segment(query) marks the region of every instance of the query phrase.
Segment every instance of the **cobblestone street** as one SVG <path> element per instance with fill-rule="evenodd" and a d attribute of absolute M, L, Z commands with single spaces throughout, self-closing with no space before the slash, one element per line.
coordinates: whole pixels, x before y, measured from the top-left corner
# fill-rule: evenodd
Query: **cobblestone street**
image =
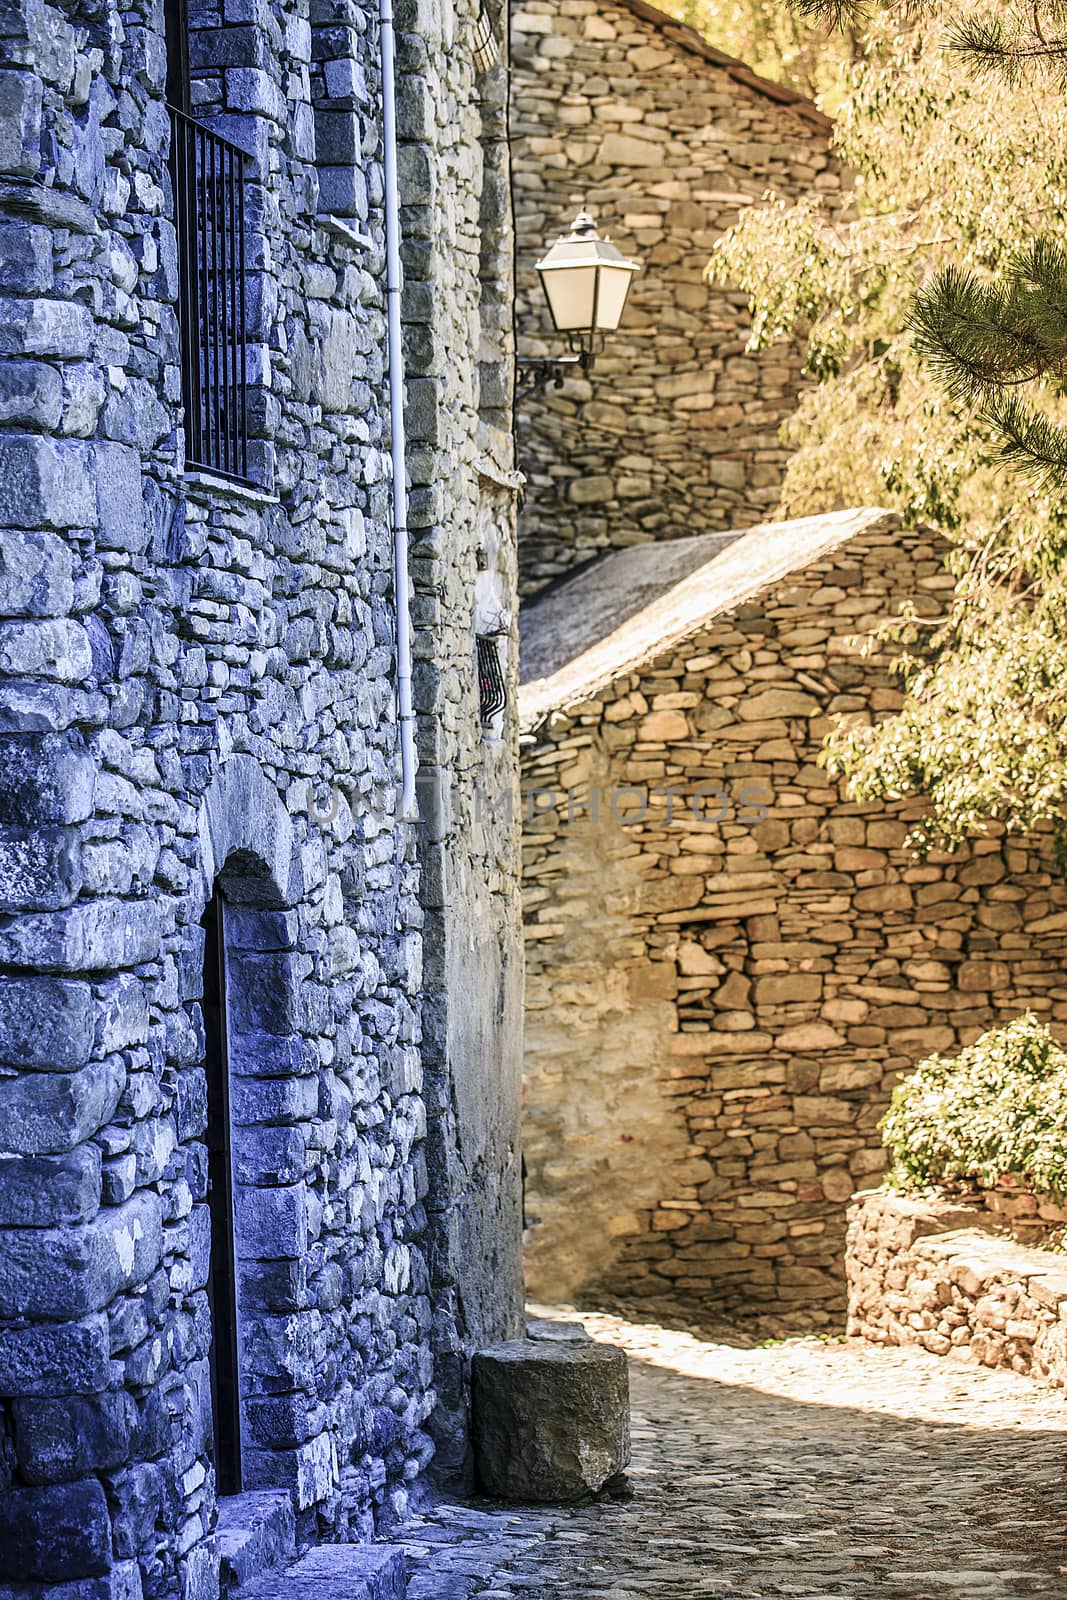
<path fill-rule="evenodd" d="M 1067 1473 L 1067 1409 L 1061 1396 L 1023 1379 L 917 1351 L 807 1339 L 747 1350 L 604 1316 L 582 1317 L 590 1334 L 626 1346 L 631 1358 L 634 1457 L 624 1494 L 567 1512 L 440 1508 L 407 1536 L 414 1569 L 410 1600 L 585 1600 L 771 1600 L 823 1600 L 843 1596 L 882 1600 L 1016 1600 L 1016 1596 L 1067 1596 L 1067 1536 L 1063 1502 Z"/>

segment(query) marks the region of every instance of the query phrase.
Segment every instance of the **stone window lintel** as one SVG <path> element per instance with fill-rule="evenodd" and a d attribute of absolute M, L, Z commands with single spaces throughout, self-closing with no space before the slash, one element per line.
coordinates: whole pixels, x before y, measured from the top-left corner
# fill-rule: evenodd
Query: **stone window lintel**
<path fill-rule="evenodd" d="M 245 504 L 261 508 L 271 505 L 280 504 L 280 498 L 277 494 L 252 485 L 217 475 L 201 469 L 185 472 L 183 480 L 190 498 L 209 504 L 215 499 L 228 496 Z"/>

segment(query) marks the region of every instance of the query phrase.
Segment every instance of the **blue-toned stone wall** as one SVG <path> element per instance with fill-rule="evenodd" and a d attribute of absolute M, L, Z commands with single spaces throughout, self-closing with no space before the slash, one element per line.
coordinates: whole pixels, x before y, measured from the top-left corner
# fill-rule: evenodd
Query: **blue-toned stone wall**
<path fill-rule="evenodd" d="M 466 7 L 402 21 L 406 298 L 421 746 L 440 756 L 438 792 L 462 797 L 457 824 L 428 829 L 424 863 L 462 883 L 497 974 L 491 987 L 453 982 L 434 872 L 419 873 L 416 828 L 399 822 L 376 8 L 348 0 L 191 0 L 193 96 L 198 115 L 251 154 L 247 225 L 252 488 L 185 473 L 162 7 L 0 0 L 0 1550 L 0 1596 L 71 1600 L 214 1599 L 220 1573 L 210 1415 L 202 913 L 216 886 L 225 901 L 244 1488 L 290 1494 L 298 1540 L 360 1538 L 403 1515 L 433 1451 L 434 1363 L 461 1361 L 473 1337 L 511 1327 L 517 1302 L 517 1153 L 509 1114 L 471 1156 L 458 1151 L 450 1026 L 506 1048 L 518 973 L 510 904 L 513 838 L 469 821 L 487 761 L 501 790 L 514 783 L 510 740 L 487 749 L 478 716 L 473 644 L 487 519 L 499 609 L 513 603 L 514 557 L 510 440 L 479 400 L 481 112 Z M 483 1237 L 504 1219 L 500 1260 L 473 1259 L 455 1219 L 474 1214 Z M 435 1430 L 462 1457 L 463 1411 L 450 1403 Z M 461 1304 L 467 1274 L 486 1303 L 472 1319 Z M 489 1056 L 460 1062 L 468 1082 L 496 1071 Z"/>
<path fill-rule="evenodd" d="M 515 511 L 520 485 L 509 428 L 512 363 L 512 228 L 508 178 L 507 79 L 502 63 L 477 75 L 463 51 L 465 23 L 445 0 L 399 0 L 400 119 L 407 204 L 402 217 L 409 298 L 409 356 L 416 378 L 408 418 L 411 449 L 413 571 L 416 587 L 416 665 L 422 822 L 419 845 L 426 956 L 421 1007 L 430 1177 L 428 1199 L 437 1406 L 431 1420 L 437 1475 L 453 1482 L 471 1479 L 467 1432 L 470 1349 L 520 1335 L 523 1329 L 520 1116 L 523 963 L 519 884 Z M 474 634 L 494 634 L 508 686 L 509 706 L 486 728 L 479 723 Z M 471 325 L 465 285 L 480 284 L 477 338 Z M 470 532 L 462 542 L 448 536 L 448 521 L 460 514 Z M 450 209 L 447 196 L 478 195 L 474 206 Z"/>

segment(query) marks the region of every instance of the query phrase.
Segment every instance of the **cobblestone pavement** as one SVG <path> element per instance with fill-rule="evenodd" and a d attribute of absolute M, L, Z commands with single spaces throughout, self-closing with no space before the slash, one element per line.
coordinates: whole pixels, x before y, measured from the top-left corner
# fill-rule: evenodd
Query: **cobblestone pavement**
<path fill-rule="evenodd" d="M 676 1600 L 830 1600 L 830 1596 L 885 1600 L 1014 1600 L 1018 1597 L 1067 1595 L 1067 1401 L 1025 1379 L 913 1350 L 804 1339 L 748 1350 L 605 1316 L 581 1317 L 593 1336 L 624 1345 L 631 1355 L 634 1460 L 621 1496 L 565 1511 L 439 1507 L 412 1531 L 408 1548 L 415 1562 L 410 1600 Z"/>

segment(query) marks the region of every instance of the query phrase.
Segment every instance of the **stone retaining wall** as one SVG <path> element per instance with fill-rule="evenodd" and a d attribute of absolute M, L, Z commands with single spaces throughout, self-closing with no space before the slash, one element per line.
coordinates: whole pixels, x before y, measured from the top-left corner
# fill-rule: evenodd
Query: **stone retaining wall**
<path fill-rule="evenodd" d="M 569 377 L 562 388 L 521 396 L 517 431 L 521 465 L 529 480 L 520 533 L 520 568 L 526 593 L 609 548 L 756 523 L 775 508 L 789 451 L 777 435 L 794 410 L 802 381 L 799 346 L 788 342 L 759 355 L 745 352 L 751 324 L 744 295 L 710 285 L 703 277 L 714 242 L 770 190 L 789 201 L 818 194 L 833 211 L 842 204 L 847 182 L 830 149 L 830 123 L 791 91 L 766 83 L 706 46 L 698 34 L 647 6 L 590 0 L 530 0 L 512 12 L 514 77 L 512 103 L 518 267 L 517 323 L 522 355 L 548 356 L 562 353 L 533 265 L 584 202 L 610 237 L 641 265 L 620 332 L 610 336 L 592 374 Z"/>
<path fill-rule="evenodd" d="M 1067 1385 L 1067 1255 L 1023 1246 L 1011 1238 L 988 1231 L 988 1210 L 939 1197 L 911 1197 L 879 1190 L 857 1195 L 849 1209 L 847 1260 L 850 1334 L 881 1344 L 914 1344 L 940 1355 L 952 1354 L 993 1367 L 1007 1367 L 1061 1389 Z"/>

